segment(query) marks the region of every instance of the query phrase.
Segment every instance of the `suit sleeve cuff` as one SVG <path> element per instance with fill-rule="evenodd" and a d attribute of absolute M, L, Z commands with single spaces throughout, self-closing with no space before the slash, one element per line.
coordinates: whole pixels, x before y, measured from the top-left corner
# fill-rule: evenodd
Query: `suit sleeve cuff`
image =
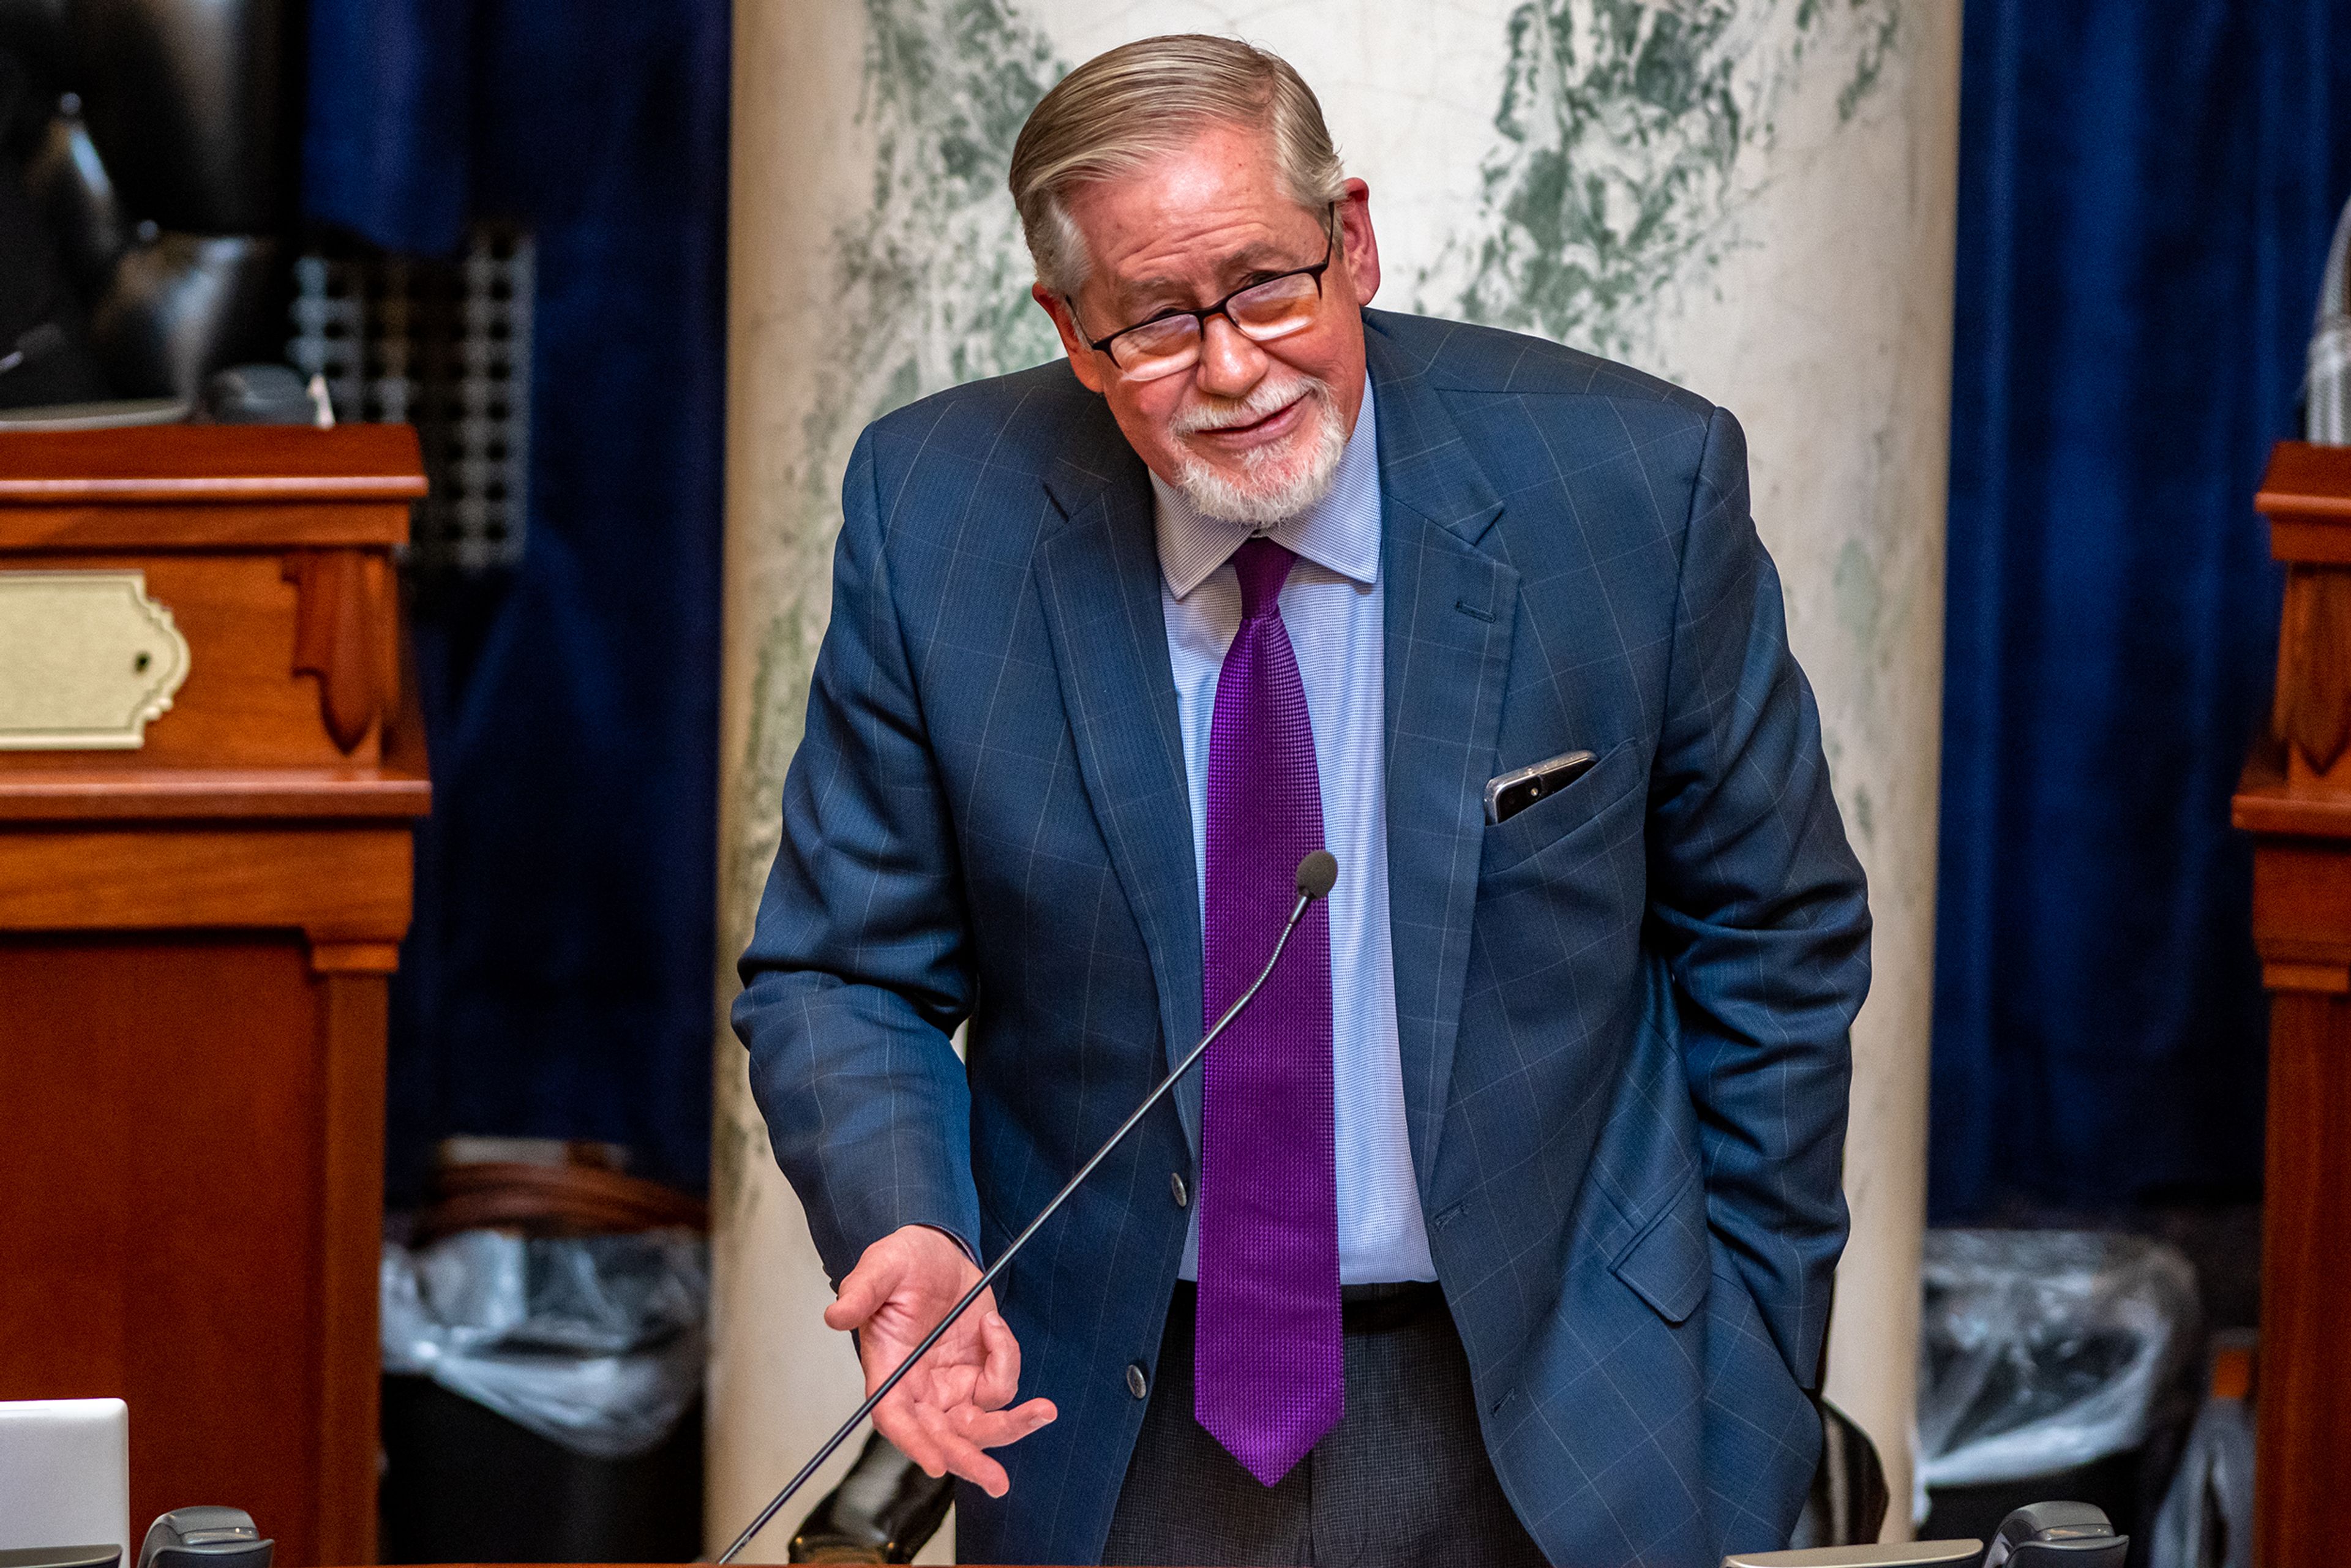
<path fill-rule="evenodd" d="M 933 1229 L 954 1242 L 957 1247 L 976 1267 L 984 1267 L 974 1245 L 958 1232 L 945 1226 L 925 1222 L 925 1228 Z"/>

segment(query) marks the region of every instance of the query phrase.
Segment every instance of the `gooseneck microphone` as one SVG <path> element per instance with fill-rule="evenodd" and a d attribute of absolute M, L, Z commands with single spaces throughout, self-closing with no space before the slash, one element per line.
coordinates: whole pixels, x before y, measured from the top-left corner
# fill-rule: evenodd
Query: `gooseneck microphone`
<path fill-rule="evenodd" d="M 1260 972 L 1176 1066 L 1169 1071 L 982 1274 L 970 1289 L 768 1503 L 715 1563 L 729 1564 L 979 1298 L 1029 1240 L 1185 1074 L 1199 1062 L 1210 1044 L 1248 1008 L 1272 974 L 1290 937 L 1311 905 L 1329 894 L 1337 878 L 1337 862 L 1327 851 L 1316 850 L 1302 858 L 1295 874 L 1296 902 Z"/>

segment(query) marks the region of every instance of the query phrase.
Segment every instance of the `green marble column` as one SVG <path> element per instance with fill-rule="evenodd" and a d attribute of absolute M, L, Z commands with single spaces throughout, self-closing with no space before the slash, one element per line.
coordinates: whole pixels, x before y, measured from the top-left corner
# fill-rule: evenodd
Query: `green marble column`
<path fill-rule="evenodd" d="M 1012 140 L 1030 103 L 1072 62 L 1149 31 L 1235 31 L 1287 55 L 1317 88 L 1352 171 L 1369 180 L 1388 273 L 1381 304 L 1530 329 L 1650 368 L 1734 409 L 1750 431 L 1758 521 L 1787 579 L 1792 636 L 1820 695 L 1840 805 L 1872 877 L 1876 985 L 1859 1026 L 1847 1186 L 1856 1218 L 1832 1339 L 1832 1391 L 1876 1437 L 1901 1498 L 1908 1487 L 1930 989 L 1959 13 L 1954 0 L 1235 0 L 1111 6 L 1091 0 L 740 0 L 737 5 L 721 952 L 739 950 L 776 838 L 776 804 L 825 616 L 838 484 L 857 431 L 872 416 L 942 386 L 1040 361 L 1058 350 L 1027 296 L 1028 267 L 1002 179 Z M 711 1399 L 710 1539 L 720 1544 L 858 1397 L 849 1346 L 816 1321 L 828 1294 L 796 1204 L 774 1166 L 724 1014 L 732 969 L 719 977 L 715 1190 L 717 1318 Z M 779 1562 L 798 1506 L 751 1552 Z"/>

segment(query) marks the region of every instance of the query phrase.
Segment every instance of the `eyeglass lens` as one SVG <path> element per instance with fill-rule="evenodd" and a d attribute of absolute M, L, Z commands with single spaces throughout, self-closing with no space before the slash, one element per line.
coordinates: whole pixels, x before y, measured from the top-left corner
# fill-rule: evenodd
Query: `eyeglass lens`
<path fill-rule="evenodd" d="M 1224 312 L 1243 335 L 1258 342 L 1270 341 L 1311 326 L 1317 312 L 1321 297 L 1315 277 L 1297 273 L 1273 279 L 1231 297 Z M 1120 334 L 1111 344 L 1113 360 L 1131 380 L 1148 380 L 1179 372 L 1197 362 L 1204 329 L 1198 318 L 1183 314 L 1147 323 Z"/>

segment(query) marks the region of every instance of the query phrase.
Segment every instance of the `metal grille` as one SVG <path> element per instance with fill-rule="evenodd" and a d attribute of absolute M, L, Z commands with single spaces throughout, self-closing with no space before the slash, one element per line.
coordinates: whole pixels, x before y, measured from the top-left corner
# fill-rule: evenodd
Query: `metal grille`
<path fill-rule="evenodd" d="M 499 225 L 479 225 L 455 258 L 423 258 L 383 253 L 305 255 L 297 263 L 290 361 L 306 375 L 322 374 L 338 420 L 413 423 L 418 429 L 432 492 L 416 512 L 410 555 L 416 565 L 475 570 L 518 562 L 525 538 L 535 248 L 528 234 Z"/>

